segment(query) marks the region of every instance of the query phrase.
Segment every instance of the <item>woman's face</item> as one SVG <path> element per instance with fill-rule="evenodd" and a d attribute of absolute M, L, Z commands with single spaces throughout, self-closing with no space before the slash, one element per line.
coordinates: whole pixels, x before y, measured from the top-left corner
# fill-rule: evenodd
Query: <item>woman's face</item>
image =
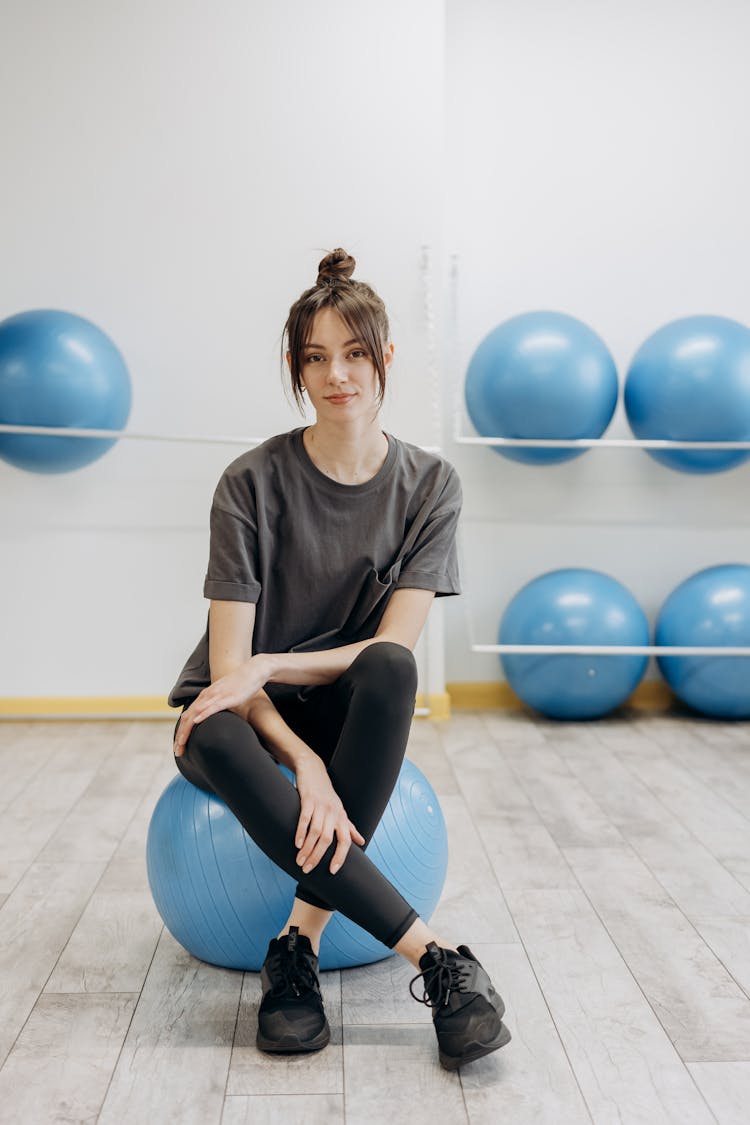
<path fill-rule="evenodd" d="M 351 330 L 333 308 L 325 308 L 318 313 L 314 319 L 309 341 L 303 352 L 302 379 L 312 405 L 321 420 L 352 420 L 365 416 L 373 417 L 377 410 L 378 379 L 375 366 L 363 343 L 352 336 Z M 393 344 L 383 345 L 386 368 L 390 365 L 393 353 Z"/>

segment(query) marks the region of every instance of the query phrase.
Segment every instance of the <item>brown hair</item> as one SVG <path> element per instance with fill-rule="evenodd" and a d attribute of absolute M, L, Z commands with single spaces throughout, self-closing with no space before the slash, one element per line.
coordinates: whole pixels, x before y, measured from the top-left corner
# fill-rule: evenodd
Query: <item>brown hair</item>
<path fill-rule="evenodd" d="M 371 356 L 378 378 L 378 404 L 382 403 L 386 382 L 386 369 L 383 352 L 390 335 L 387 313 L 383 301 L 367 283 L 350 279 L 356 264 L 354 258 L 340 247 L 323 257 L 319 264 L 317 283 L 304 292 L 291 307 L 282 336 L 282 362 L 286 351 L 290 353 L 289 367 L 292 393 L 298 406 L 303 409 L 303 393 L 302 370 L 304 359 L 304 349 L 310 338 L 315 317 L 323 308 L 333 308 Z"/>

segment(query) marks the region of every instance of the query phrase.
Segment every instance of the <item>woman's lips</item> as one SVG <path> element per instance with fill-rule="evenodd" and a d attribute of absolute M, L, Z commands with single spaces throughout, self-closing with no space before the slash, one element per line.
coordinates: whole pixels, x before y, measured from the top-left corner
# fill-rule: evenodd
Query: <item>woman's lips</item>
<path fill-rule="evenodd" d="M 335 395 L 327 396 L 327 401 L 328 401 L 334 404 L 342 404 L 347 402 L 351 400 L 354 396 L 351 394 L 341 394 L 339 395 Z"/>

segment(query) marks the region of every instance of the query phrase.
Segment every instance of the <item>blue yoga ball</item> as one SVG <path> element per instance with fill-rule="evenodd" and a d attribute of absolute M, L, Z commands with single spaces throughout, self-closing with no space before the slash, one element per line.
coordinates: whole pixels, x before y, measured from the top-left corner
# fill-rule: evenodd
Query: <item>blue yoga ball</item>
<path fill-rule="evenodd" d="M 557 312 L 539 311 L 519 315 L 500 324 L 481 341 L 469 362 L 464 394 L 470 419 L 480 435 L 488 437 L 574 439 L 599 437 L 607 429 L 618 400 L 618 376 L 612 356 L 601 338 L 579 319 Z M 529 464 L 548 464 L 566 461 L 580 455 L 583 450 L 497 446 L 496 451 L 510 459 Z"/>
<path fill-rule="evenodd" d="M 690 647 L 750 647 L 750 565 L 726 564 L 707 568 L 686 579 L 667 598 L 657 618 L 656 645 Z M 677 696 L 696 711 L 723 719 L 750 719 L 750 657 L 714 656 L 658 656 L 657 662 L 664 677 Z"/>
<path fill-rule="evenodd" d="M 614 578 L 594 570 L 567 568 L 546 573 L 532 580 L 515 595 L 505 610 L 499 632 L 499 644 L 644 646 L 649 644 L 649 627 L 644 613 L 630 592 Z M 501 663 L 510 686 L 525 703 L 550 718 L 581 720 L 601 717 L 626 701 L 643 677 L 648 661 L 647 656 L 632 655 L 501 654 Z"/>
<path fill-rule="evenodd" d="M 131 404 L 131 387 L 127 369 L 121 354 L 108 336 L 90 321 L 67 312 L 52 310 L 32 310 L 12 316 L 0 323 L 0 422 L 7 424 L 120 430 L 127 424 Z M 73 470 L 98 460 L 117 440 L 57 436 L 0 434 L 0 457 L 18 467 L 40 473 L 55 473 Z"/>
<path fill-rule="evenodd" d="M 644 342 L 634 356 L 626 376 L 624 402 L 630 426 L 637 437 L 688 441 L 750 441 L 750 329 L 738 322 L 724 317 L 703 315 L 675 320 L 660 328 Z M 668 467 L 689 473 L 710 473 L 724 470 L 744 462 L 750 455 L 748 450 L 647 450 L 651 456 Z"/>
<path fill-rule="evenodd" d="M 197 788 L 180 775 L 170 782 L 155 807 L 147 837 L 147 871 L 154 902 L 167 928 L 182 946 L 202 961 L 234 969 L 258 971 L 264 961 L 270 939 L 278 933 L 290 913 L 296 882 L 264 855 L 222 800 Z M 429 782 L 414 764 L 405 760 L 383 817 L 366 849 L 368 856 L 423 918 L 429 918 L 437 905 L 445 881 L 448 854 L 446 828 L 439 802 Z M 320 969 L 334 969 L 371 963 L 392 955 L 392 951 L 345 917 L 336 912 L 325 930 L 320 951 Z"/>

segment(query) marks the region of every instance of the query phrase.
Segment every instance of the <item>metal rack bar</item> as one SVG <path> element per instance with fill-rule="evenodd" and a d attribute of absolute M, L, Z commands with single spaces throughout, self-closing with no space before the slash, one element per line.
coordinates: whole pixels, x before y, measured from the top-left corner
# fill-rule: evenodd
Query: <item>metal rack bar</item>
<path fill-rule="evenodd" d="M 528 439 L 497 437 L 478 437 L 454 435 L 453 440 L 456 444 L 529 448 L 569 448 L 573 449 L 604 448 L 636 448 L 662 450 L 671 450 L 678 449 L 708 451 L 713 450 L 750 450 L 750 440 L 740 441 L 682 441 L 667 439 L 592 438 L 572 439 Z"/>
<path fill-rule="evenodd" d="M 479 653 L 499 653 L 537 655 L 555 654 L 578 655 L 622 655 L 689 656 L 739 656 L 750 657 L 750 646 L 659 646 L 655 645 L 635 646 L 600 645 L 488 644 L 471 644 L 471 651 Z"/>

